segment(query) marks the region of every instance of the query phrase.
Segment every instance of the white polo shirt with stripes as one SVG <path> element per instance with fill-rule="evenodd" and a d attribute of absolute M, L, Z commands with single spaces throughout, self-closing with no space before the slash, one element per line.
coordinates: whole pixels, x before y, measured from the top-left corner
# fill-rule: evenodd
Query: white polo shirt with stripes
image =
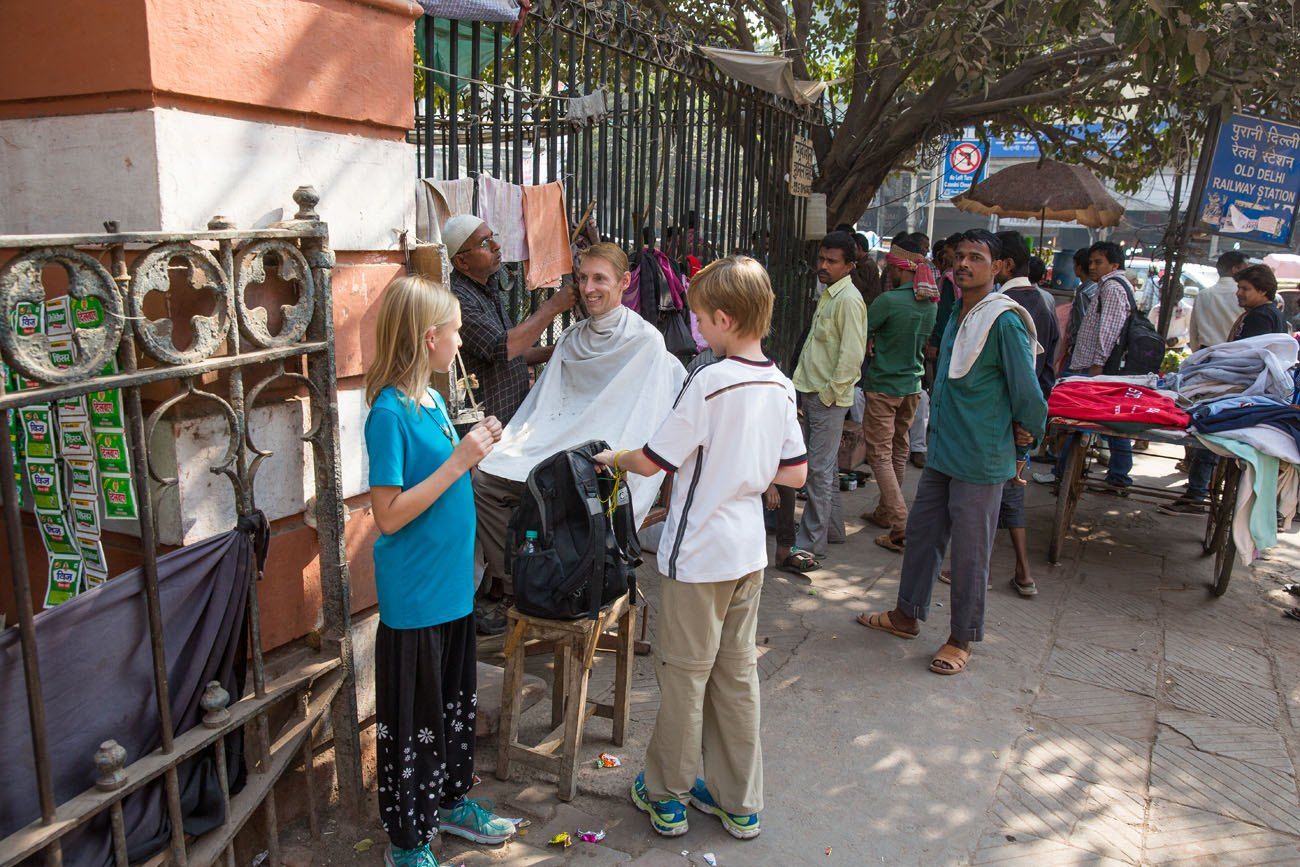
<path fill-rule="evenodd" d="M 658 568 L 665 577 L 689 583 L 704 583 L 734 580 L 767 567 L 767 549 L 762 497 L 781 466 L 805 464 L 808 456 L 797 417 L 794 385 L 771 361 L 755 361 L 731 357 L 700 367 L 686 381 L 669 416 L 644 448 L 648 457 L 667 472 L 675 473 L 668 515 L 658 549 Z"/>

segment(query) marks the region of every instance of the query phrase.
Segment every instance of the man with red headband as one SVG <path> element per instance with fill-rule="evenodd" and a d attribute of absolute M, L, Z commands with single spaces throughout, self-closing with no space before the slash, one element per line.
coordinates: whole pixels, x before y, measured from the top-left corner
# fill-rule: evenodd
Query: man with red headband
<path fill-rule="evenodd" d="M 879 487 L 879 501 L 875 509 L 864 514 L 863 518 L 888 531 L 874 539 L 879 546 L 901 553 L 906 538 L 907 507 L 902 492 L 906 464 L 909 456 L 908 433 L 920 399 L 924 362 L 924 347 L 935 324 L 938 291 L 919 236 L 911 234 L 895 238 L 886 262 L 892 288 L 875 299 L 868 310 L 869 361 L 863 383 L 866 399 L 863 427 L 868 459 Z"/>

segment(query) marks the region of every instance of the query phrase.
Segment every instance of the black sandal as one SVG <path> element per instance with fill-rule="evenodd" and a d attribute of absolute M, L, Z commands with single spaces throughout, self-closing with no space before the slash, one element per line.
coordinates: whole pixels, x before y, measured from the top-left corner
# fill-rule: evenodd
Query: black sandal
<path fill-rule="evenodd" d="M 809 552 L 800 550 L 792 550 L 784 559 L 778 562 L 778 569 L 794 574 L 804 574 L 821 569 L 821 564 Z"/>

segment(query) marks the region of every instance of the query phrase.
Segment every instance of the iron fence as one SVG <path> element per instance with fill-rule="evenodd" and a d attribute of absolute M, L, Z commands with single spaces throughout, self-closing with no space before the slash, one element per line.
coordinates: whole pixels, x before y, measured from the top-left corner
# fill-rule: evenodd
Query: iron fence
<path fill-rule="evenodd" d="M 334 260 L 314 189 L 298 188 L 295 219 L 264 230 L 239 230 L 219 216 L 203 231 L 190 233 L 120 232 L 109 222 L 103 235 L 0 236 L 0 248 L 16 253 L 0 270 L 0 349 L 9 368 L 28 381 L 28 390 L 0 394 L 0 429 L 17 408 L 53 403 L 107 389 L 120 389 L 125 399 L 126 433 L 132 455 L 131 481 L 138 506 L 143 579 L 160 746 L 153 754 L 127 758 L 109 749 L 85 758 L 88 782 L 96 765 L 112 772 L 77 797 L 59 803 L 53 788 L 41 669 L 37 645 L 37 626 L 24 547 L 24 517 L 14 480 L 15 456 L 9 447 L 0 448 L 5 527 L 21 645 L 41 818 L 0 841 L 0 867 L 42 854 L 47 865 L 62 864 L 64 837 L 100 814 L 110 813 L 115 863 L 128 867 L 121 802 L 146 784 L 163 780 L 170 828 L 169 860 L 175 865 L 224 863 L 234 867 L 233 838 L 260 810 L 265 822 L 264 844 L 273 866 L 280 862 L 274 785 L 294 765 L 303 764 L 311 829 L 318 828 L 312 783 L 313 735 L 322 723 L 331 725 L 340 800 L 353 816 L 362 791 L 350 637 L 350 595 L 345 548 L 330 277 Z M 252 686 L 245 696 L 204 695 L 205 724 L 180 733 L 173 728 L 158 585 L 158 544 L 150 479 L 164 490 L 177 485 L 147 447 L 155 428 L 180 404 L 206 404 L 228 423 L 229 444 L 212 471 L 230 480 L 240 518 L 255 514 L 254 479 L 268 452 L 255 442 L 247 417 L 271 383 L 305 392 L 312 416 L 304 439 L 313 445 L 316 532 L 319 545 L 323 627 L 320 651 L 303 650 L 273 677 L 262 654 L 256 577 L 250 581 L 247 611 Z M 76 332 L 74 356 L 67 367 L 51 366 L 49 337 L 22 333 L 11 325 L 19 305 L 45 302 L 42 272 L 49 267 L 65 271 L 71 300 L 96 299 L 106 314 L 100 327 Z M 218 769 L 225 820 L 218 828 L 192 840 L 185 837 L 178 781 L 180 763 L 210 753 Z M 211 314 L 190 320 L 191 340 L 182 348 L 169 318 L 151 318 L 153 292 L 164 295 L 185 284 L 210 290 L 217 298 Z M 276 330 L 250 294 L 272 273 L 292 287 L 294 303 L 284 307 Z M 241 791 L 230 792 L 224 744 L 238 735 L 246 745 L 248 777 Z M 157 383 L 175 383 L 176 393 L 146 412 L 140 391 Z M 289 702 L 283 725 L 272 731 L 270 711 Z M 203 378 L 215 372 L 222 379 L 222 394 Z M 114 358 L 119 372 L 100 374 Z M 246 389 L 245 374 L 260 377 Z"/>
<path fill-rule="evenodd" d="M 622 0 L 583 2 L 544 0 L 534 6 L 520 35 L 511 37 L 508 26 L 425 18 L 419 24 L 424 61 L 419 67 L 416 140 L 422 177 L 452 179 L 486 174 L 521 185 L 563 180 L 570 223 L 576 228 L 588 213 L 594 214 L 600 235 L 632 252 L 657 244 L 674 259 L 693 253 L 703 261 L 737 252 L 754 256 L 767 265 L 777 297 L 772 348 L 784 361 L 810 312 L 812 280 L 803 239 L 808 199 L 789 194 L 788 175 L 795 136 L 808 136 L 814 113 L 723 75 L 695 49 L 692 34 L 644 15 Z M 531 303 L 514 271 L 510 296 L 517 314 L 527 314 Z M 575 101 L 599 93 L 595 106 Z"/>

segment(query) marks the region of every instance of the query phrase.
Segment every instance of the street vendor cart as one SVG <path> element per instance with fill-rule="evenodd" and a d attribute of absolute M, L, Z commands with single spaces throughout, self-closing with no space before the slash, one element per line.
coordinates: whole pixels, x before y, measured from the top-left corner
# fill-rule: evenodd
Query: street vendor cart
<path fill-rule="evenodd" d="M 1049 561 L 1054 565 L 1060 562 L 1065 537 L 1072 524 L 1075 510 L 1088 485 L 1101 480 L 1101 474 L 1090 477 L 1089 449 L 1100 436 L 1118 436 L 1183 447 L 1201 447 L 1195 435 L 1183 430 L 1152 428 L 1137 434 L 1112 429 L 1100 423 L 1053 416 L 1048 423 L 1049 434 L 1079 434 L 1070 439 L 1058 492 L 1056 510 L 1048 552 Z M 1216 556 L 1211 592 L 1219 597 L 1226 591 L 1237 555 L 1232 533 L 1233 515 L 1235 510 L 1240 469 L 1236 461 L 1221 459 L 1217 464 L 1211 484 L 1209 511 L 1206 528 L 1202 543 L 1203 553 Z M 1181 495 L 1166 489 L 1135 483 L 1126 490 L 1126 499 L 1159 504 L 1176 500 Z"/>

